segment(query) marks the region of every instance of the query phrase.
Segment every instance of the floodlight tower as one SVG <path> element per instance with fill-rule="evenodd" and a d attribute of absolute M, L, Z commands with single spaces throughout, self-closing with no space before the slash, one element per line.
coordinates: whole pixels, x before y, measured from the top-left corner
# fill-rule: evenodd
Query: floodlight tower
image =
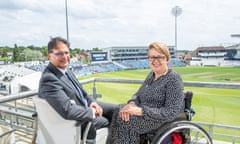
<path fill-rule="evenodd" d="M 68 24 L 68 11 L 67 0 L 65 0 L 65 6 L 66 20 L 66 29 L 67 39 L 69 42 L 69 37 Z"/>
<path fill-rule="evenodd" d="M 176 6 L 172 8 L 172 13 L 175 18 L 175 55 L 177 58 L 177 48 L 178 50 L 177 43 L 177 17 L 182 13 L 182 9 L 178 6 Z"/>

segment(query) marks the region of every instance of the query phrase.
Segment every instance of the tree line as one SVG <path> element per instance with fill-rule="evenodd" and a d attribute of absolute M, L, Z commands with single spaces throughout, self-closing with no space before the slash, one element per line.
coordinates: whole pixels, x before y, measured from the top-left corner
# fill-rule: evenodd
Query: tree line
<path fill-rule="evenodd" d="M 3 61 L 9 63 L 9 62 L 13 63 L 16 62 L 33 61 L 43 61 L 47 60 L 47 46 L 38 47 L 33 45 L 27 46 L 19 46 L 16 44 L 14 44 L 14 47 L 4 46 L 5 47 L 0 47 L 0 61 Z M 75 49 L 71 49 L 71 55 L 74 55 L 84 53 L 82 52 L 88 53 L 91 51 L 102 51 L 98 48 L 94 48 L 91 50 L 86 50 L 78 48 L 73 48 Z"/>

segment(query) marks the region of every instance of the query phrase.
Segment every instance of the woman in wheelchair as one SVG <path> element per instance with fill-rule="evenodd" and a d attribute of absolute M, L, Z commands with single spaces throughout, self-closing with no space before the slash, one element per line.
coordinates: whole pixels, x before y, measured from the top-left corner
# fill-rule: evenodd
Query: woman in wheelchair
<path fill-rule="evenodd" d="M 191 91 L 188 91 L 184 93 L 184 101 L 185 105 L 184 112 L 181 113 L 177 115 L 177 116 L 173 121 L 167 122 L 159 128 L 156 130 L 146 134 L 142 134 L 140 144 L 145 144 L 150 143 L 157 144 L 155 143 L 164 144 L 190 144 L 191 139 L 190 136 L 190 131 L 189 127 L 181 128 L 177 126 L 181 123 L 185 126 L 192 123 L 187 122 L 189 121 L 193 118 L 191 117 L 196 113 L 191 109 L 191 105 L 193 94 Z M 170 129 L 171 133 L 166 134 Z M 178 129 L 173 131 L 172 129 Z M 161 142 L 158 141 L 161 139 Z M 185 124 L 186 122 L 187 124 L 187 125 Z"/>
<path fill-rule="evenodd" d="M 108 144 L 140 144 L 140 136 L 144 134 L 150 133 L 157 130 L 168 122 L 172 121 L 182 112 L 184 112 L 184 102 L 183 83 L 180 75 L 168 67 L 168 62 L 170 59 L 170 54 L 167 46 L 162 43 L 155 42 L 149 45 L 148 53 L 149 63 L 152 70 L 148 75 L 143 83 L 139 89 L 135 94 L 132 99 L 128 101 L 128 104 L 122 105 L 114 113 L 108 138 Z"/>

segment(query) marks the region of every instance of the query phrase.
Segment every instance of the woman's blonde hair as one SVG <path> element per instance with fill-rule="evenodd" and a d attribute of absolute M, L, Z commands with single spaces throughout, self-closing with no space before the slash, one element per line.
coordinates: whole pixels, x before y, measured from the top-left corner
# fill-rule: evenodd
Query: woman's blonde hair
<path fill-rule="evenodd" d="M 170 54 L 169 49 L 166 44 L 157 42 L 154 42 L 149 45 L 149 49 L 148 50 L 154 49 L 159 52 L 165 55 L 167 60 L 168 61 L 169 61 L 171 57 Z"/>

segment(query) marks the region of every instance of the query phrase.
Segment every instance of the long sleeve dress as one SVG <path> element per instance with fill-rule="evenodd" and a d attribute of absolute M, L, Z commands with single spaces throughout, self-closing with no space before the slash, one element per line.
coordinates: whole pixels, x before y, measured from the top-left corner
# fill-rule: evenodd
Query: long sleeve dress
<path fill-rule="evenodd" d="M 134 101 L 138 106 L 142 108 L 143 114 L 142 116 L 131 116 L 128 122 L 121 120 L 119 116 L 119 109 L 115 111 L 111 125 L 110 130 L 111 144 L 140 144 L 140 135 L 151 132 L 157 129 L 164 123 L 173 120 L 179 113 L 183 111 L 184 107 L 184 103 L 183 84 L 182 80 L 179 74 L 174 71 L 170 69 L 167 74 L 162 76 L 155 80 L 154 79 L 154 73 L 151 71 L 147 77 L 142 85 L 130 101 Z"/>

